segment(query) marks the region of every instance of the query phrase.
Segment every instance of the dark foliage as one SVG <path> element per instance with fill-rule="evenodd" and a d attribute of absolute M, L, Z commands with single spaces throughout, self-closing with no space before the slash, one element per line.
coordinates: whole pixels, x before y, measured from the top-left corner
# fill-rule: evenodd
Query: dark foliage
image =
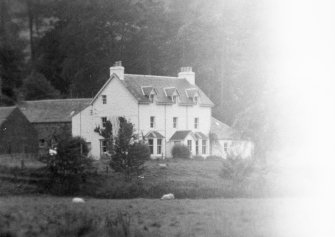
<path fill-rule="evenodd" d="M 115 138 L 114 148 L 111 162 L 110 164 L 113 170 L 117 172 L 122 172 L 125 176 L 126 180 L 130 180 L 132 176 L 137 175 L 143 172 L 144 166 L 145 161 L 150 158 L 150 154 L 148 146 L 143 143 L 137 142 L 133 142 L 136 137 L 133 133 L 133 124 L 128 122 L 124 117 L 119 117 L 119 129 L 118 134 Z"/>
<path fill-rule="evenodd" d="M 255 165 L 254 160 L 250 159 L 243 159 L 239 157 L 235 157 L 229 156 L 227 158 L 222 160 L 222 169 L 220 175 L 221 177 L 225 179 L 232 180 L 234 184 L 239 184 L 247 180 L 255 171 Z"/>
<path fill-rule="evenodd" d="M 25 79 L 21 88 L 21 92 L 25 100 L 31 100 L 50 99 L 59 97 L 59 93 L 42 74 L 36 72 L 31 74 Z"/>
<path fill-rule="evenodd" d="M 186 159 L 190 158 L 191 154 L 191 153 L 188 148 L 187 146 L 181 144 L 178 144 L 174 145 L 171 151 L 173 158 L 182 158 Z"/>
<path fill-rule="evenodd" d="M 101 136 L 106 140 L 107 144 L 107 150 L 109 154 L 113 154 L 113 134 L 113 127 L 111 122 L 109 121 L 111 120 L 107 120 L 104 127 L 97 126 L 94 130 L 94 132 L 98 133 Z"/>
<path fill-rule="evenodd" d="M 92 166 L 91 159 L 87 156 L 88 150 L 85 140 L 79 137 L 74 137 L 59 142 L 57 149 L 57 155 L 52 156 L 50 155 L 47 160 L 47 166 L 49 174 L 49 180 L 48 187 L 56 194 L 72 194 L 78 192 L 80 188 L 80 184 L 84 181 L 91 170 Z"/>

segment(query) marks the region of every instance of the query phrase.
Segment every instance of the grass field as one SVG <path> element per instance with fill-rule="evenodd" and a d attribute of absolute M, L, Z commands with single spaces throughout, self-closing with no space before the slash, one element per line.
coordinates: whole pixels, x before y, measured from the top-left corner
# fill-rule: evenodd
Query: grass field
<path fill-rule="evenodd" d="M 76 234 L 80 226 L 86 226 L 86 232 L 81 236 L 106 236 L 98 228 L 104 228 L 106 221 L 103 217 L 117 217 L 118 210 L 130 217 L 129 228 L 131 234 L 127 236 L 252 236 L 278 236 L 279 227 L 276 218 L 274 207 L 279 206 L 284 201 L 275 199 L 239 199 L 171 200 L 167 201 L 147 199 L 114 200 L 90 199 L 84 204 L 72 204 L 70 198 L 38 197 L 9 197 L 0 199 L 0 226 L 3 234 L 10 233 L 14 236 L 61 236 L 80 236 Z M 90 230 L 89 225 L 95 226 Z"/>
<path fill-rule="evenodd" d="M 142 178 L 137 177 L 130 183 L 126 183 L 123 177 L 109 169 L 108 174 L 106 171 L 106 166 L 99 161 L 95 162 L 95 166 L 98 167 L 98 175 L 94 175 L 86 180 L 88 181 L 83 184 L 80 192 L 74 195 L 88 196 L 100 198 L 158 198 L 167 193 L 174 193 L 177 198 L 216 198 L 247 197 L 269 197 L 275 195 L 273 191 L 275 178 L 268 176 L 270 175 L 253 177 L 249 181 L 240 186 L 220 177 L 220 173 L 222 166 L 221 160 L 196 160 L 169 159 L 165 160 L 151 160 L 147 161 L 145 171 Z M 35 179 L 43 178 L 43 170 L 40 169 L 42 163 L 38 162 L 27 162 L 26 169 L 21 169 L 16 162 L 10 163 L 7 158 L 7 162 L 0 164 L 0 196 L 15 194 L 33 194 L 35 186 L 35 192 L 44 193 L 54 193 L 41 189 L 42 185 L 35 181 L 27 185 L 26 179 Z M 161 162 L 168 165 L 164 168 L 160 167 Z M 278 194 L 282 191 L 275 190 Z"/>

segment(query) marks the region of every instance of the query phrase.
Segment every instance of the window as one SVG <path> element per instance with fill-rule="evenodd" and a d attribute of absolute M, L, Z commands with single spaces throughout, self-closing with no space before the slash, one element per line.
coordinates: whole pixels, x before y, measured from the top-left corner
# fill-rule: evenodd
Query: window
<path fill-rule="evenodd" d="M 101 118 L 102 120 L 102 126 L 105 127 L 106 127 L 107 119 L 107 117 L 103 117 Z"/>
<path fill-rule="evenodd" d="M 153 139 L 149 139 L 148 142 L 149 144 L 150 154 L 153 154 Z"/>
<path fill-rule="evenodd" d="M 45 148 L 47 145 L 46 141 L 44 140 L 46 139 L 39 139 L 39 147 L 41 148 Z"/>
<path fill-rule="evenodd" d="M 107 152 L 107 140 L 100 140 L 100 151 L 102 154 L 106 152 Z"/>
<path fill-rule="evenodd" d="M 224 151 L 227 152 L 228 150 L 228 143 L 226 141 L 224 144 Z"/>
<path fill-rule="evenodd" d="M 171 97 L 173 98 L 172 99 L 173 103 L 176 103 L 177 101 L 177 96 L 175 95 Z"/>
<path fill-rule="evenodd" d="M 150 94 L 150 101 L 153 102 L 154 102 L 154 94 Z"/>
<path fill-rule="evenodd" d="M 192 140 L 187 140 L 187 145 L 190 152 L 192 152 Z"/>
<path fill-rule="evenodd" d="M 91 142 L 87 142 L 86 144 L 89 152 L 91 151 L 92 147 Z"/>
<path fill-rule="evenodd" d="M 174 145 L 181 144 L 181 142 L 179 141 L 174 141 Z"/>
<path fill-rule="evenodd" d="M 207 146 L 206 148 L 207 142 L 206 140 L 202 140 L 202 154 L 206 154 Z"/>
<path fill-rule="evenodd" d="M 196 95 L 194 98 L 194 102 L 196 105 L 198 101 L 198 97 Z"/>
<path fill-rule="evenodd" d="M 107 96 L 106 95 L 102 95 L 102 100 L 103 104 L 107 104 Z"/>
<path fill-rule="evenodd" d="M 161 154 L 162 152 L 162 139 L 157 139 L 157 154 Z"/>
<path fill-rule="evenodd" d="M 177 128 L 178 124 L 178 118 L 177 117 L 173 117 L 173 128 Z"/>
<path fill-rule="evenodd" d="M 194 119 L 194 128 L 197 129 L 199 128 L 199 118 L 197 117 L 195 118 Z"/>
<path fill-rule="evenodd" d="M 154 128 L 155 126 L 155 118 L 156 117 L 152 116 L 150 118 L 150 128 Z"/>
<path fill-rule="evenodd" d="M 196 149 L 196 155 L 200 154 L 199 153 L 199 142 L 200 141 L 196 140 L 196 145 L 195 143 Z"/>

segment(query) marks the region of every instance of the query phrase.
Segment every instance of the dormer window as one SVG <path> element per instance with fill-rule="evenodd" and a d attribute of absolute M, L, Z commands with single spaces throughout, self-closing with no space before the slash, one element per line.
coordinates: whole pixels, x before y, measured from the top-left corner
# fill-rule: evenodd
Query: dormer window
<path fill-rule="evenodd" d="M 157 92 L 156 92 L 155 88 L 152 87 L 152 86 L 143 86 L 141 87 L 142 93 L 150 102 L 154 102 L 155 96 L 156 94 L 157 96 Z"/>
<path fill-rule="evenodd" d="M 168 88 L 164 88 L 164 92 L 168 99 L 171 100 L 172 103 L 176 103 L 178 99 L 179 94 L 178 90 L 174 87 L 166 87 Z"/>
<path fill-rule="evenodd" d="M 186 91 L 187 98 L 188 97 L 193 103 L 197 104 L 198 103 L 200 94 L 197 88 L 192 88 L 184 90 Z"/>
<path fill-rule="evenodd" d="M 155 95 L 154 94 L 150 94 L 150 97 L 149 98 L 151 102 L 154 102 L 154 97 Z"/>

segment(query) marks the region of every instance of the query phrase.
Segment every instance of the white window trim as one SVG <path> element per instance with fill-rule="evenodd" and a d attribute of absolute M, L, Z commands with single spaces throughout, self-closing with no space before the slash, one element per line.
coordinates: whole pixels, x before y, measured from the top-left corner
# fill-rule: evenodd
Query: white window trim
<path fill-rule="evenodd" d="M 150 116 L 150 128 L 155 128 L 156 126 L 156 121 L 155 116 Z M 153 117 L 153 121 L 151 120 Z"/>
<path fill-rule="evenodd" d="M 102 104 L 107 104 L 107 95 L 102 95 Z"/>

